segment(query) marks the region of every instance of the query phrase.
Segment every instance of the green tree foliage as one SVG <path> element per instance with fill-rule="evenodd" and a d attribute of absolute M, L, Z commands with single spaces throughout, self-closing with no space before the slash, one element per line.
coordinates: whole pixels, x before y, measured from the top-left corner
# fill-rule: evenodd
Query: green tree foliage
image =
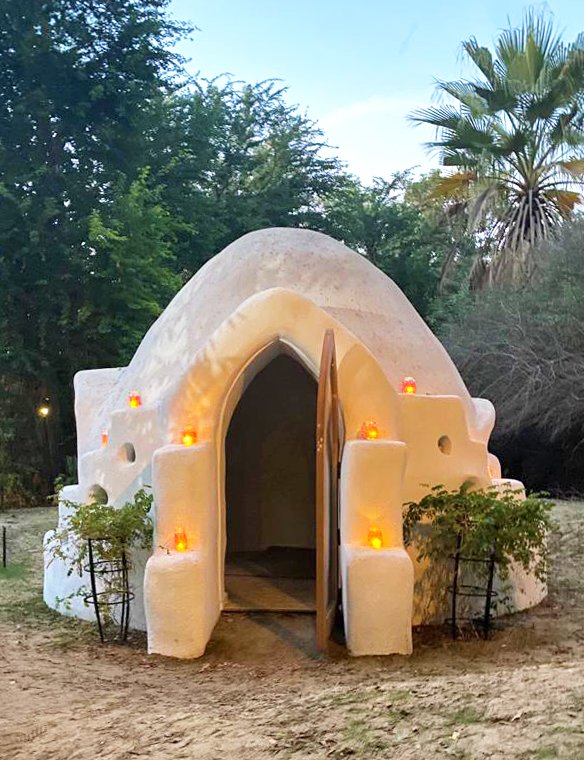
<path fill-rule="evenodd" d="M 174 260 L 172 249 L 175 225 L 169 214 L 159 203 L 159 191 L 148 187 L 148 174 L 145 170 L 130 186 L 127 192 L 118 190 L 111 208 L 106 211 L 93 211 L 89 219 L 86 265 L 90 268 L 88 276 L 92 278 L 92 285 L 84 304 L 77 314 L 79 330 L 85 337 L 85 366 L 89 366 L 97 360 L 101 365 L 110 362 L 113 356 L 118 356 L 120 362 L 127 363 L 147 330 L 180 287 L 180 277 L 173 272 Z"/>
<path fill-rule="evenodd" d="M 443 275 L 447 261 L 455 258 L 460 265 L 463 260 L 469 261 L 474 249 L 473 240 L 453 227 L 447 216 L 422 200 L 426 195 L 426 185 L 434 186 L 435 180 L 431 177 L 413 181 L 407 173 L 395 175 L 391 180 L 376 179 L 371 186 L 365 187 L 350 177 L 336 190 L 323 199 L 323 217 L 319 224 L 322 230 L 363 254 L 396 282 L 423 316 L 430 319 L 435 309 L 435 299 L 442 290 L 450 290 L 453 283 L 447 283 Z"/>
<path fill-rule="evenodd" d="M 324 156 L 325 140 L 317 125 L 284 101 L 285 89 L 270 81 L 252 85 L 226 80 L 216 80 L 211 82 L 199 82 L 187 90 L 168 98 L 163 105 L 158 133 L 154 142 L 152 167 L 154 180 L 163 186 L 162 199 L 180 224 L 177 230 L 177 259 L 185 276 L 190 276 L 208 259 L 227 245 L 249 231 L 272 226 L 310 226 L 319 218 L 321 198 L 337 187 L 342 176 L 341 164 L 336 158 Z"/>
<path fill-rule="evenodd" d="M 473 285 L 478 288 L 493 282 L 524 284 L 530 281 L 535 271 L 534 246 L 549 235 L 555 226 L 570 215 L 581 198 L 579 191 L 584 173 L 584 36 L 580 35 L 574 43 L 566 44 L 556 33 L 551 21 L 529 11 L 520 27 L 503 30 L 496 43 L 494 54 L 472 38 L 463 43 L 463 51 L 477 70 L 477 78 L 437 84 L 444 103 L 412 114 L 413 122 L 434 125 L 437 130 L 437 139 L 429 146 L 438 151 L 445 166 L 454 167 L 456 171 L 443 179 L 436 191 L 444 197 L 454 197 L 458 202 L 462 194 L 467 194 L 469 221 L 472 228 L 482 221 L 492 244 L 490 256 L 477 258 L 472 274 Z"/>
<path fill-rule="evenodd" d="M 87 351 L 84 314 L 103 307 L 102 328 L 113 296 L 99 300 L 96 295 L 105 277 L 113 289 L 122 282 L 111 275 L 115 265 L 89 241 L 89 223 L 99 209 L 99 218 L 108 219 L 120 203 L 115 197 L 118 188 L 131 185 L 138 177 L 150 139 L 148 125 L 162 92 L 169 91 L 178 61 L 167 45 L 185 30 L 165 15 L 166 0 L 110 0 L 106 2 L 58 0 L 0 0 L 0 279 L 3 289 L 0 310 L 1 357 L 0 376 L 7 391 L 0 401 L 2 418 L 10 420 L 11 452 L 29 435 L 34 423 L 30 413 L 43 398 L 50 397 L 52 413 L 34 446 L 29 462 L 49 475 L 61 464 L 64 440 L 71 428 L 71 378 L 78 368 L 97 365 L 101 357 Z M 111 342 L 108 363 L 115 364 L 122 358 Z M 8 469 L 15 453 L 2 454 Z M 151 298 L 164 287 L 153 282 Z M 105 271 L 95 270 L 98 259 Z M 126 296 L 132 282 L 125 280 Z"/>

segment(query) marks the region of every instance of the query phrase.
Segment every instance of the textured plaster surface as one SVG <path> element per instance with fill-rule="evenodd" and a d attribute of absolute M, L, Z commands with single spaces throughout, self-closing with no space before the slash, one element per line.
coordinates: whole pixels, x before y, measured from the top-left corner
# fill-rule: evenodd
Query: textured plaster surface
<path fill-rule="evenodd" d="M 364 258 L 321 234 L 301 230 L 277 229 L 248 234 L 210 261 L 179 293 L 148 332 L 128 368 L 79 373 L 76 378 L 76 411 L 79 434 L 79 481 L 75 498 L 86 500 L 97 485 L 106 491 L 110 504 L 120 505 L 146 484 L 154 486 L 156 535 L 154 552 L 147 564 L 144 585 L 145 622 L 139 611 L 132 625 L 147 625 L 150 652 L 193 658 L 202 654 L 223 606 L 226 539 L 225 472 L 225 439 L 234 410 L 253 379 L 280 353 L 288 354 L 316 378 L 325 330 L 332 329 L 335 335 L 344 442 L 341 482 L 341 569 L 348 645 L 353 654 L 404 653 L 411 649 L 411 623 L 431 620 L 434 589 L 413 590 L 422 568 L 401 547 L 401 504 L 424 496 L 430 486 L 440 483 L 454 489 L 467 479 L 482 487 L 501 475 L 498 461 L 487 452 L 487 442 L 494 423 L 494 409 L 488 400 L 471 399 L 449 356 L 398 288 Z M 46 572 L 45 599 L 51 606 L 66 584 L 63 569 L 56 566 Z M 523 607 L 539 602 L 541 591 L 522 579 L 517 601 Z M 357 441 L 360 424 L 369 418 L 378 423 L 380 441 Z M 384 548 L 378 551 L 367 547 L 367 531 L 373 521 L 383 530 Z M 400 379 L 408 374 L 417 378 L 417 396 L 399 394 Z M 199 443 L 191 447 L 181 446 L 181 432 L 187 425 L 196 429 Z M 180 554 L 174 550 L 174 532 L 186 532 L 189 551 Z M 130 410 L 126 399 L 131 390 L 140 393 L 143 407 Z M 108 446 L 101 446 L 101 433 L 108 430 Z"/>

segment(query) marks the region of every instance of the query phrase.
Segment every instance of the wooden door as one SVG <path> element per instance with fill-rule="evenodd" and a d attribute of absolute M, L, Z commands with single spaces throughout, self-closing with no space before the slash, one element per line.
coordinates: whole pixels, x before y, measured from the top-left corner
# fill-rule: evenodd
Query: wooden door
<path fill-rule="evenodd" d="M 334 623 L 338 600 L 339 587 L 338 578 L 338 480 L 339 458 L 339 412 L 334 331 L 327 330 L 324 337 L 318 385 L 316 432 L 316 642 L 319 649 L 326 650 Z"/>

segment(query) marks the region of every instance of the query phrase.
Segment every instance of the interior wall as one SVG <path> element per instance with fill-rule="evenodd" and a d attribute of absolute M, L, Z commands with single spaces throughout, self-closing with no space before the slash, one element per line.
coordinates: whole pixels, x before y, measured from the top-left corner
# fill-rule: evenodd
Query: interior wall
<path fill-rule="evenodd" d="M 301 364 L 289 356 L 282 354 L 274 358 L 254 379 L 247 388 L 234 411 L 226 437 L 226 501 L 227 551 L 257 551 L 273 546 L 283 546 L 315 548 L 315 432 L 317 383 Z"/>

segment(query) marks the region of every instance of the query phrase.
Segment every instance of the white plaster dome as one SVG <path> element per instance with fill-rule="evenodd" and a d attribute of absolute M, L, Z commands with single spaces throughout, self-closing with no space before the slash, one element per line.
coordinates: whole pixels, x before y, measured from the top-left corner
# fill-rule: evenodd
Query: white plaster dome
<path fill-rule="evenodd" d="M 121 372 L 115 388 L 104 402 L 99 415 L 102 419 L 111 411 L 125 406 L 127 393 L 134 389 L 139 390 L 145 405 L 158 403 L 192 362 L 195 355 L 212 337 L 215 330 L 251 296 L 275 288 L 284 288 L 299 294 L 315 303 L 354 334 L 374 355 L 393 386 L 397 389 L 403 376 L 415 376 L 420 394 L 455 395 L 463 398 L 471 426 L 474 412 L 467 389 L 448 354 L 395 283 L 364 257 L 324 234 L 302 229 L 273 228 L 249 233 L 231 244 L 204 265 L 174 298 L 147 333 L 128 367 Z"/>

